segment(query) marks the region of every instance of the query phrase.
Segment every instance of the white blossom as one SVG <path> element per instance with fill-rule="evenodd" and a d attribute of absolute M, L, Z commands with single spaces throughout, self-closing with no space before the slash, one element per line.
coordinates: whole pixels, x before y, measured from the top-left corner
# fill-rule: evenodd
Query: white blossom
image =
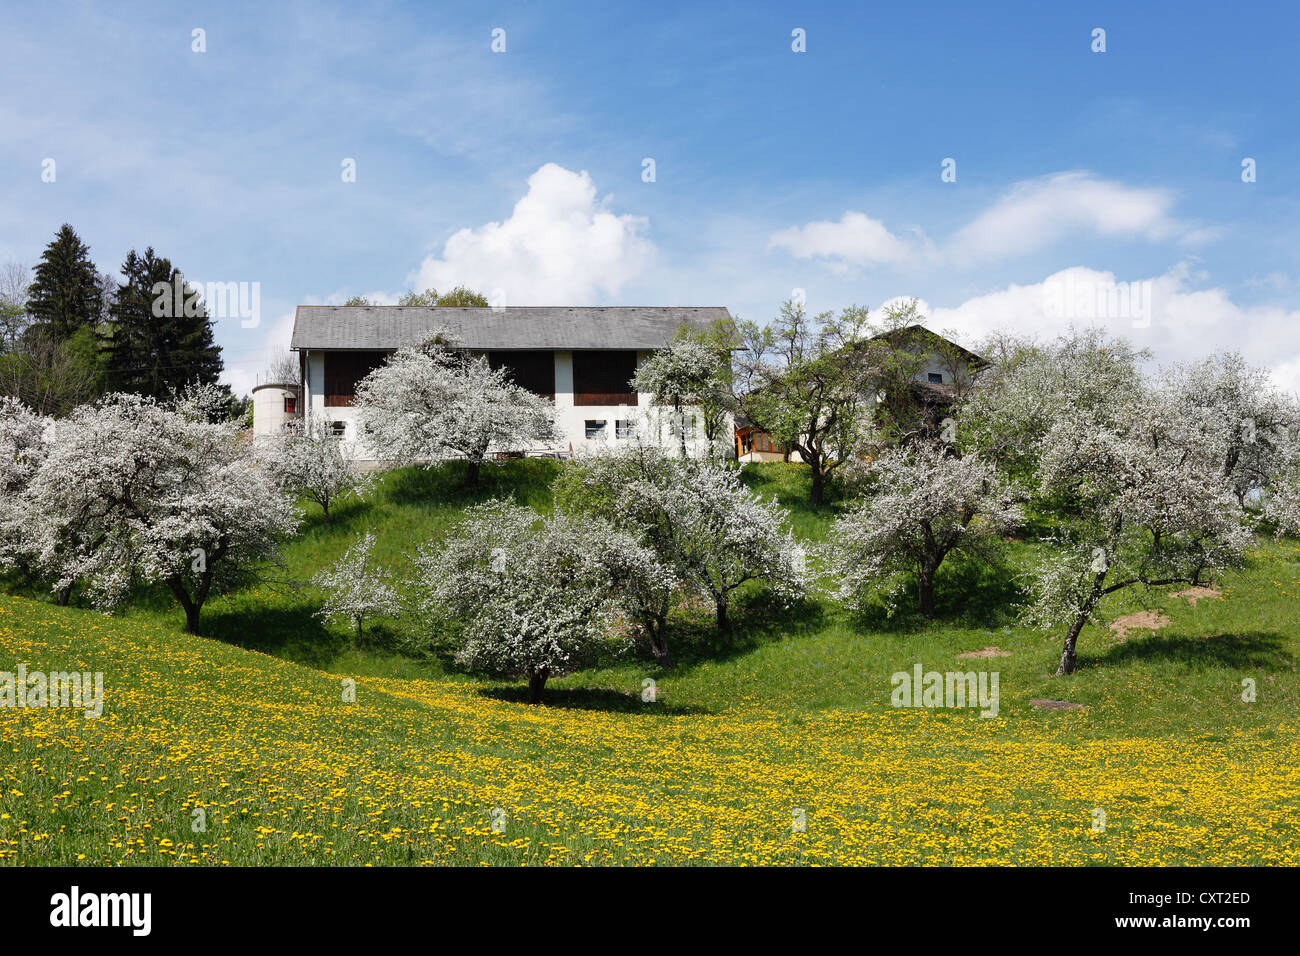
<path fill-rule="evenodd" d="M 993 445 L 1008 461 L 1031 467 L 1038 507 L 1057 521 L 1056 552 L 1045 560 L 1032 579 L 1032 602 L 1025 612 L 1026 620 L 1041 627 L 1067 627 L 1058 674 L 1068 674 L 1075 669 L 1077 637 L 1106 595 L 1134 585 L 1161 586 L 1178 582 L 1198 583 L 1202 576 L 1237 563 L 1251 537 L 1247 517 L 1235 492 L 1232 475 L 1223 473 L 1226 448 L 1222 432 L 1205 428 L 1218 413 L 1213 406 L 1192 401 L 1169 381 L 1147 384 L 1137 372 L 1138 353 L 1094 334 L 1074 335 L 1000 377 L 997 400 L 980 408 L 987 437 L 1010 436 L 1017 441 Z"/>
<path fill-rule="evenodd" d="M 618 614 L 626 608 L 626 594 L 657 586 L 637 579 L 665 576 L 654 555 L 626 534 L 599 520 L 560 513 L 545 519 L 529 508 L 493 499 L 472 509 L 439 541 L 430 542 L 414 555 L 420 610 L 459 623 L 464 641 L 456 658 L 463 666 L 492 673 L 528 676 L 530 702 L 538 702 L 547 678 L 575 669 L 603 645 Z"/>
<path fill-rule="evenodd" d="M 391 582 L 391 573 L 373 564 L 373 550 L 376 538 L 372 532 L 367 532 L 356 541 L 333 566 L 316 574 L 311 582 L 326 592 L 326 599 L 315 615 L 327 620 L 344 620 L 355 625 L 357 643 L 361 641 L 363 620 L 375 616 L 396 616 L 402 611 L 402 604 L 399 594 Z"/>
<path fill-rule="evenodd" d="M 277 486 L 299 497 L 306 497 L 320 505 L 325 521 L 329 522 L 331 505 L 349 496 L 364 497 L 373 487 L 373 476 L 360 473 L 353 468 L 343 447 L 342 438 L 334 434 L 324 419 L 312 417 L 292 424 L 284 433 L 265 437 L 258 445 L 258 455 Z"/>
<path fill-rule="evenodd" d="M 39 415 L 15 398 L 0 397 L 0 568 L 10 567 L 22 560 L 26 513 L 21 497 L 48 451 L 47 437 L 52 429 L 52 420 Z"/>
<path fill-rule="evenodd" d="M 706 446 L 709 453 L 719 452 L 730 399 L 727 364 L 718 348 L 685 336 L 674 341 L 666 348 L 657 351 L 637 367 L 632 384 L 635 391 L 650 396 L 654 405 L 672 409 L 675 419 L 673 432 L 678 436 L 681 457 L 687 457 L 687 416 L 699 412 L 703 418 Z"/>
<path fill-rule="evenodd" d="M 1156 424 L 1190 452 L 1206 460 L 1206 466 L 1220 471 L 1229 481 L 1231 490 L 1243 506 L 1268 492 L 1277 481 L 1300 467 L 1300 443 L 1295 438 L 1300 425 L 1300 402 L 1274 387 L 1267 369 L 1248 366 L 1238 353 L 1215 354 L 1199 362 L 1164 369 L 1154 395 L 1160 406 Z"/>
<path fill-rule="evenodd" d="M 874 594 L 883 594 L 892 611 L 894 597 L 915 578 L 922 616 L 934 617 L 934 588 L 936 572 L 949 553 L 960 553 L 991 561 L 997 558 L 1000 539 L 1024 519 L 1014 489 L 1002 478 L 992 464 L 971 453 L 961 458 L 940 443 L 920 443 L 902 448 L 886 450 L 871 461 L 854 469 L 853 484 L 861 484 L 865 498 L 834 522 L 827 551 L 839 598 L 849 607 L 861 610 Z"/>
<path fill-rule="evenodd" d="M 603 515 L 636 532 L 685 583 L 715 604 L 719 628 L 728 627 L 727 614 L 733 592 L 749 581 L 763 581 L 780 598 L 791 599 L 803 594 L 807 580 L 802 551 L 787 527 L 786 514 L 777 502 L 764 500 L 742 483 L 739 471 L 710 461 L 670 458 L 653 446 L 639 446 L 575 463 L 579 482 Z"/>
<path fill-rule="evenodd" d="M 171 406 L 137 395 L 115 394 L 79 409 L 55 426 L 48 452 L 20 500 L 28 515 L 24 545 L 35 564 L 50 577 L 61 602 L 66 603 L 73 586 L 80 580 L 96 603 L 109 608 L 122 600 L 133 579 L 166 583 L 186 611 L 186 629 L 195 630 L 201 608 L 211 593 L 234 584 L 263 560 L 277 556 L 279 542 L 299 524 L 290 498 L 272 486 L 255 464 L 235 422 L 207 420 L 204 395 L 190 391 Z"/>
<path fill-rule="evenodd" d="M 474 356 L 436 340 L 419 347 L 399 350 L 358 385 L 354 408 L 363 442 L 381 459 L 401 464 L 431 464 L 458 457 L 467 460 L 467 483 L 473 483 L 488 452 L 516 450 L 556 439 L 553 406 L 548 400 L 512 383 L 507 368 L 493 370 L 484 356 Z"/>
<path fill-rule="evenodd" d="M 993 368 L 978 378 L 962 408 L 956 440 L 964 448 L 978 450 L 982 456 L 1018 476 L 1029 476 L 1036 466 L 1046 433 L 1059 422 L 1080 419 L 1111 425 L 1130 420 L 1135 410 L 1147 397 L 1139 364 L 1148 357 L 1122 339 L 1107 339 L 1101 329 L 1073 330 L 1050 345 L 1024 347 L 1003 366 Z"/>

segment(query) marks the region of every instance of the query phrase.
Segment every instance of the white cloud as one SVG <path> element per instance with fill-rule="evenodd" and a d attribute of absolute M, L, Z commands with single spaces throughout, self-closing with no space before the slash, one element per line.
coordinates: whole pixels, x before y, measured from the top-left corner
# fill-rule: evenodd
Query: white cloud
<path fill-rule="evenodd" d="M 598 198 L 595 185 L 586 171 L 576 173 L 549 162 L 528 177 L 528 192 L 517 202 L 508 220 L 460 230 L 447 239 L 441 257 L 429 256 L 412 275 L 412 287 L 445 289 L 461 284 L 488 295 L 498 288 L 504 291 L 507 305 L 590 305 L 605 297 L 616 297 L 623 285 L 639 276 L 656 255 L 654 245 L 642 235 L 649 225 L 646 218 L 609 212 Z"/>
<path fill-rule="evenodd" d="M 873 264 L 898 264 L 921 256 L 928 257 L 933 253 L 921 234 L 901 238 L 890 232 L 883 223 L 860 212 L 848 211 L 837 221 L 813 221 L 801 227 L 795 226 L 773 233 L 769 239 L 768 249 L 784 249 L 798 259 L 828 259 L 833 270 L 839 272 L 849 271 L 852 267 Z"/>
<path fill-rule="evenodd" d="M 1222 236 L 1222 230 L 1180 222 L 1169 215 L 1175 199 L 1173 192 L 1158 188 L 1140 188 L 1098 178 L 1087 171 L 1066 171 L 1019 183 L 937 247 L 918 228 L 903 234 L 891 233 L 882 222 L 861 212 L 848 211 L 837 221 L 822 220 L 780 230 L 770 235 L 767 249 L 782 249 L 798 259 L 824 259 L 834 273 L 842 275 L 868 264 L 952 264 L 964 266 L 1021 256 L 1074 236 L 1094 235 L 1111 239 L 1136 238 L 1154 242 L 1177 241 L 1185 245 L 1203 244 Z"/>
<path fill-rule="evenodd" d="M 1168 215 L 1174 200 L 1171 191 L 1155 188 L 1138 188 L 1111 181 L 1102 180 L 1085 171 L 1067 171 L 1019 183 L 952 237 L 952 250 L 955 256 L 987 260 L 1022 255 L 1082 231 L 1110 238 L 1133 237 L 1156 241 L 1174 238 L 1187 231 Z M 1213 233 L 1203 233 L 1192 238 L 1203 240 Z"/>
<path fill-rule="evenodd" d="M 952 308 L 922 306 L 929 327 L 937 331 L 952 329 L 963 344 L 972 345 L 994 329 L 1006 329 L 1050 340 L 1072 326 L 1100 325 L 1140 346 L 1149 347 L 1158 363 L 1195 360 L 1217 350 L 1239 351 L 1252 363 L 1269 368 L 1278 386 L 1300 393 L 1300 339 L 1293 332 L 1300 324 L 1300 311 L 1271 306 L 1243 306 L 1233 302 L 1223 287 L 1195 288 L 1207 276 L 1181 263 L 1161 276 L 1127 281 L 1117 279 L 1114 273 L 1078 267 L 1061 270 L 1036 283 L 1009 287 L 972 298 Z"/>

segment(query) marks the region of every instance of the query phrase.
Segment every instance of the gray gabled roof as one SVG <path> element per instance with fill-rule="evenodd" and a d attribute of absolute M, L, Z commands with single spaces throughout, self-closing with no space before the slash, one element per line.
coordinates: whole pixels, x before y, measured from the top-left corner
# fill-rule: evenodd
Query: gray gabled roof
<path fill-rule="evenodd" d="M 904 344 L 910 338 L 924 338 L 930 341 L 937 341 L 947 348 L 953 349 L 973 367 L 980 369 L 987 367 L 992 364 L 989 360 L 973 352 L 920 324 L 913 324 L 878 334 L 872 338 L 884 340 L 897 347 L 901 340 Z"/>
<path fill-rule="evenodd" d="M 651 349 L 665 347 L 683 324 L 703 329 L 730 314 L 725 307 L 515 307 L 500 309 L 478 307 L 322 306 L 301 304 L 296 310 L 291 349 L 345 349 L 388 350 L 423 344 L 440 327 L 449 330 L 466 349 Z"/>

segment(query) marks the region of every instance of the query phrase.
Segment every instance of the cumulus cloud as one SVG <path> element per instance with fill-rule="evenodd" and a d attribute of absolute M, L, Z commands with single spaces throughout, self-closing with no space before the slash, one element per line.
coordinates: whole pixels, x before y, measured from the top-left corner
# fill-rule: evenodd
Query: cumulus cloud
<path fill-rule="evenodd" d="M 837 221 L 813 221 L 801 227 L 795 226 L 773 233 L 769 239 L 768 249 L 783 249 L 798 259 L 825 259 L 836 272 L 851 271 L 854 267 L 873 264 L 899 264 L 920 256 L 929 257 L 932 251 L 922 235 L 899 236 L 890 232 L 883 223 L 860 212 L 848 211 Z"/>
<path fill-rule="evenodd" d="M 1076 267 L 1061 270 L 1034 284 L 1016 285 L 971 298 L 955 307 L 922 307 L 929 327 L 937 331 L 953 329 L 964 344 L 973 345 L 995 329 L 1006 329 L 1049 340 L 1073 327 L 1098 325 L 1149 349 L 1158 363 L 1196 360 L 1215 350 L 1238 350 L 1251 362 L 1270 369 L 1278 386 L 1300 393 L 1300 340 L 1293 332 L 1300 324 L 1300 311 L 1271 306 L 1243 306 L 1233 302 L 1225 289 L 1217 287 L 1197 287 L 1209 277 L 1183 262 L 1163 275 L 1143 279 L 1121 280 L 1112 272 Z"/>
<path fill-rule="evenodd" d="M 441 255 L 427 257 L 412 275 L 412 287 L 445 289 L 461 284 L 491 296 L 494 290 L 502 290 L 507 305 L 583 305 L 618 296 L 623 285 L 639 276 L 654 258 L 655 248 L 645 236 L 649 221 L 643 217 L 616 214 L 606 209 L 607 201 L 598 199 L 595 184 L 586 171 L 575 172 L 547 162 L 528 178 L 526 194 L 518 201 L 508 219 L 458 231 L 446 241 Z"/>
<path fill-rule="evenodd" d="M 1168 215 L 1175 198 L 1170 191 L 1156 188 L 1139 188 L 1097 178 L 1087 171 L 1067 171 L 1015 184 L 1008 192 L 954 235 L 951 247 L 955 255 L 983 259 L 995 259 L 1025 254 L 1082 231 L 1109 238 L 1135 237 L 1155 241 L 1171 239 L 1188 232 Z"/>
<path fill-rule="evenodd" d="M 1022 256 L 1070 237 L 1091 235 L 1112 239 L 1135 238 L 1154 242 L 1175 241 L 1185 245 L 1202 244 L 1221 236 L 1221 230 L 1183 223 L 1169 215 L 1176 198 L 1168 189 L 1135 187 L 1102 179 L 1086 171 L 1068 171 L 1018 183 L 937 247 L 918 229 L 902 234 L 892 233 L 882 222 L 858 211 L 848 211 L 837 221 L 815 221 L 777 231 L 769 237 L 768 249 L 782 249 L 798 259 L 822 259 L 838 274 L 850 273 L 863 265 L 936 264 L 970 265 Z"/>

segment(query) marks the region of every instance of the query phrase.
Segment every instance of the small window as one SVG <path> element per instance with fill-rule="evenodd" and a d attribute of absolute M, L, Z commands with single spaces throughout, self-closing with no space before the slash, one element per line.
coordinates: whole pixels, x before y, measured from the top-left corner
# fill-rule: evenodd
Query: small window
<path fill-rule="evenodd" d="M 344 436 L 346 429 L 346 423 L 342 421 L 334 421 L 330 423 L 330 433 L 338 438 Z"/>
<path fill-rule="evenodd" d="M 296 396 L 285 396 L 284 401 L 284 412 L 287 414 L 296 414 Z"/>
<path fill-rule="evenodd" d="M 931 383 L 943 383 L 943 377 L 942 373 L 936 373 L 932 372 L 928 374 L 928 381 Z"/>
<path fill-rule="evenodd" d="M 616 420 L 616 427 L 615 434 L 617 439 L 626 440 L 632 440 L 636 438 L 636 424 L 635 420 L 623 419 L 625 420 Z"/>
<path fill-rule="evenodd" d="M 589 440 L 604 440 L 606 435 L 606 420 L 585 420 L 585 437 Z"/>

